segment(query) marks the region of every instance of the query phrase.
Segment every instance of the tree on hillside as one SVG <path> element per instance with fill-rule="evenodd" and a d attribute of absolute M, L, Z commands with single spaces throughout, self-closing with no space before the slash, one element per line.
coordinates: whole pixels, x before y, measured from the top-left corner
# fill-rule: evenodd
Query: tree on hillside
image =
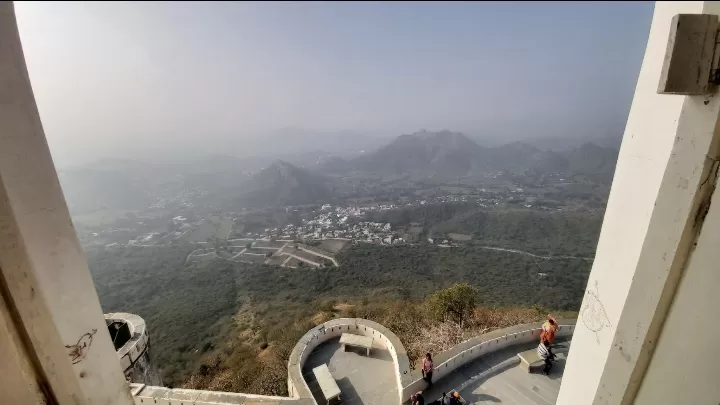
<path fill-rule="evenodd" d="M 476 300 L 478 297 L 478 290 L 466 283 L 461 284 L 456 284 L 448 288 L 438 291 L 431 296 L 429 300 L 429 307 L 433 314 L 444 321 L 449 318 L 462 325 L 464 319 L 470 315 L 476 304 Z"/>
<path fill-rule="evenodd" d="M 246 248 L 247 249 L 251 249 L 252 245 L 252 242 L 248 242 L 248 244 L 247 242 L 245 246 Z"/>

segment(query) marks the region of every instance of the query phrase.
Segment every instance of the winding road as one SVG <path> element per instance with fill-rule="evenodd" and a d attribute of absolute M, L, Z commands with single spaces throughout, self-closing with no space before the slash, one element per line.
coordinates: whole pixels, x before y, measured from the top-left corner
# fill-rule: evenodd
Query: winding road
<path fill-rule="evenodd" d="M 514 253 L 547 260 L 554 259 L 578 259 L 588 261 L 592 261 L 595 259 L 591 257 L 587 257 L 564 255 L 559 255 L 547 256 L 539 255 L 532 253 L 520 250 L 503 248 L 490 246 L 475 246 L 482 249 L 507 252 Z M 448 245 L 436 245 L 442 247 L 453 247 Z"/>

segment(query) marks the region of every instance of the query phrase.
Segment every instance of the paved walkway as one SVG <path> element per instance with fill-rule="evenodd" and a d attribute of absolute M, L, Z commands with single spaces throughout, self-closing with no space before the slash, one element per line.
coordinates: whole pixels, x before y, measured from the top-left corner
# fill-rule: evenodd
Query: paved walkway
<path fill-rule="evenodd" d="M 537 346 L 537 344 L 519 345 L 486 355 L 471 363 L 457 369 L 441 380 L 435 381 L 432 389 L 424 392 L 425 399 L 428 404 L 435 400 L 441 398 L 443 392 L 458 391 L 468 404 L 495 404 L 499 403 L 509 405 L 552 405 L 556 402 L 564 369 L 566 358 L 570 343 L 558 341 L 554 350 L 557 355 L 557 360 L 549 376 L 543 376 L 538 369 L 528 373 L 518 368 L 519 360 L 516 354 Z"/>
<path fill-rule="evenodd" d="M 447 376 L 435 382 L 432 389 L 423 391 L 427 405 L 441 398 L 443 392 L 459 391 L 468 404 L 541 405 L 551 405 L 555 404 L 559 390 L 570 342 L 558 341 L 554 350 L 557 355 L 557 360 L 549 376 L 543 376 L 538 369 L 528 373 L 518 368 L 519 360 L 516 353 L 537 347 L 535 343 L 515 346 L 486 355 L 468 364 L 457 369 Z M 347 405 L 397 405 L 397 390 L 392 359 L 388 351 L 375 343 L 370 357 L 364 356 L 364 349 L 349 348 L 347 352 L 343 352 L 337 338 L 323 343 L 314 350 L 303 369 L 303 375 L 319 405 L 327 403 L 312 373 L 312 368 L 322 364 L 327 364 L 341 391 L 342 404 Z"/>
<path fill-rule="evenodd" d="M 365 349 L 349 347 L 347 352 L 343 352 L 338 337 L 323 343 L 314 349 L 303 368 L 303 375 L 318 404 L 325 404 L 326 401 L 315 379 L 312 368 L 326 363 L 341 392 L 342 405 L 397 405 L 398 399 L 397 384 L 392 357 L 388 351 L 376 342 L 373 343 L 373 348 L 369 357 L 365 355 Z"/>

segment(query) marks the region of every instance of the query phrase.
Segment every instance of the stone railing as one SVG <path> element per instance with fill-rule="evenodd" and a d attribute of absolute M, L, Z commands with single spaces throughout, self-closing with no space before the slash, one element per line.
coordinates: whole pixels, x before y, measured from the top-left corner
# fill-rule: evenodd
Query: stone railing
<path fill-rule="evenodd" d="M 324 341 L 339 337 L 343 332 L 372 337 L 391 354 L 395 370 L 398 393 L 398 404 L 402 404 L 413 393 L 426 387 L 419 370 L 411 371 L 408 356 L 402 343 L 394 333 L 385 327 L 375 322 L 358 318 L 342 318 L 327 322 L 308 331 L 293 348 L 288 363 L 288 390 L 290 397 L 267 396 L 250 394 L 168 388 L 135 384 L 131 384 L 131 390 L 136 404 L 185 405 L 215 405 L 228 404 L 261 405 L 318 405 L 302 375 L 302 369 L 313 350 Z M 490 332 L 465 341 L 446 351 L 434 354 L 435 367 L 432 379 L 438 380 L 459 367 L 487 354 L 515 345 L 526 344 L 538 340 L 542 322 L 519 325 Z M 575 328 L 575 320 L 559 320 L 560 328 L 556 336 L 560 338 L 571 337 Z"/>
<path fill-rule="evenodd" d="M 106 323 L 109 325 L 117 323 L 121 323 L 127 325 L 129 332 L 129 339 L 120 347 L 116 350 L 125 376 L 128 381 L 157 385 L 163 385 L 159 374 L 150 360 L 150 342 L 144 319 L 137 315 L 128 313 L 110 313 L 105 315 Z"/>
<path fill-rule="evenodd" d="M 511 346 L 530 343 L 539 340 L 542 322 L 525 324 L 497 330 L 477 336 L 461 343 L 445 351 L 433 354 L 433 361 L 435 365 L 433 373 L 433 381 L 439 380 L 459 367 L 475 360 L 482 356 Z M 407 400 L 411 394 L 425 388 L 426 384 L 422 379 L 422 374 L 420 370 L 414 370 L 411 375 L 411 382 L 403 387 L 403 395 L 400 402 Z M 564 338 L 572 336 L 575 328 L 576 320 L 558 320 L 559 329 L 555 337 Z"/>
<path fill-rule="evenodd" d="M 316 403 L 312 397 L 308 398 L 295 398 L 238 393 L 185 389 L 172 389 L 163 387 L 149 386 L 142 384 L 131 384 L 131 391 L 136 405 L 237 405 L 241 404 L 248 405 L 315 405 Z"/>
<path fill-rule="evenodd" d="M 343 333 L 349 333 L 372 337 L 390 352 L 394 364 L 399 396 L 398 401 L 402 402 L 403 387 L 407 385 L 412 381 L 408 356 L 403 345 L 397 336 L 387 328 L 375 322 L 359 318 L 342 318 L 329 321 L 307 332 L 294 347 L 288 363 L 288 390 L 291 396 L 301 398 L 312 397 L 310 390 L 302 375 L 302 368 L 313 349 L 323 342 L 339 336 Z"/>

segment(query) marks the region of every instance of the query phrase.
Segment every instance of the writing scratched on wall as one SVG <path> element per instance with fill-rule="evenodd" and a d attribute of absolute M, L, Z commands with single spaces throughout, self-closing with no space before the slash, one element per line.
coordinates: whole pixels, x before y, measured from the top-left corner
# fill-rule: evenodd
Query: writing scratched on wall
<path fill-rule="evenodd" d="M 97 329 L 93 329 L 92 332 L 85 333 L 79 338 L 76 344 L 64 346 L 68 349 L 68 354 L 71 358 L 72 363 L 76 364 L 82 361 L 86 356 L 91 346 L 93 340 L 93 336 L 97 333 Z"/>
<path fill-rule="evenodd" d="M 596 280 L 594 291 L 589 288 L 586 292 L 586 296 L 582 310 L 580 315 L 583 323 L 590 331 L 594 332 L 598 344 L 600 343 L 599 332 L 605 328 L 611 326 L 607 313 L 601 300 L 599 294 L 598 283 Z"/>

